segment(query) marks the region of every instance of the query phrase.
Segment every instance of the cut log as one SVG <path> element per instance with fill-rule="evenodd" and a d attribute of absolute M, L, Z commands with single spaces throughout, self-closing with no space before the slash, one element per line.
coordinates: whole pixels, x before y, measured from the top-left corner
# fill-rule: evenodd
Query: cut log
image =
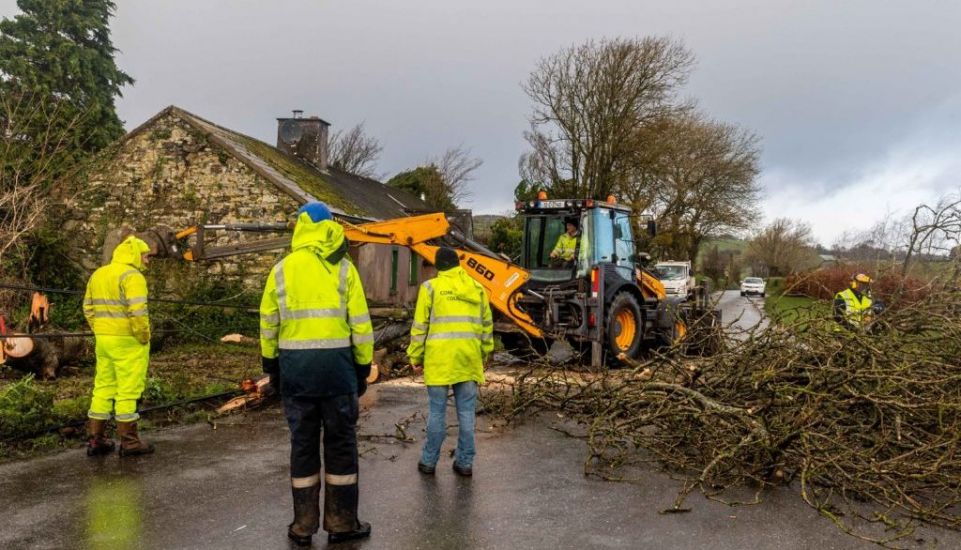
<path fill-rule="evenodd" d="M 270 379 L 269 375 L 263 375 L 254 379 L 247 378 L 241 382 L 241 389 L 246 392 L 246 395 L 239 396 L 232 399 L 217 409 L 217 413 L 226 413 L 241 408 L 252 408 L 258 406 L 263 403 L 264 399 L 263 388 L 270 383 Z"/>
<path fill-rule="evenodd" d="M 38 338 L 32 338 L 28 335 L 13 334 L 19 337 L 6 339 L 4 345 L 5 363 L 15 369 L 33 373 L 38 377 L 45 380 L 56 378 L 60 365 L 60 353 L 56 346 L 44 339 Z"/>
<path fill-rule="evenodd" d="M 4 355 L 13 360 L 22 359 L 33 353 L 34 347 L 34 340 L 25 334 L 21 337 L 9 338 L 5 338 L 3 343 Z M 10 336 L 21 336 L 21 333 L 10 333 Z"/>
<path fill-rule="evenodd" d="M 370 373 L 365 381 L 369 384 L 372 384 L 378 380 L 380 372 L 380 370 L 377 363 L 372 363 Z"/>
<path fill-rule="evenodd" d="M 221 338 L 221 343 L 234 343 L 244 345 L 259 345 L 259 339 L 235 333 L 226 335 Z"/>
<path fill-rule="evenodd" d="M 388 348 L 389 344 L 398 339 L 409 335 L 411 326 L 410 322 L 406 323 L 397 322 L 399 323 L 390 323 L 374 331 L 374 335 L 375 345 L 380 348 Z"/>

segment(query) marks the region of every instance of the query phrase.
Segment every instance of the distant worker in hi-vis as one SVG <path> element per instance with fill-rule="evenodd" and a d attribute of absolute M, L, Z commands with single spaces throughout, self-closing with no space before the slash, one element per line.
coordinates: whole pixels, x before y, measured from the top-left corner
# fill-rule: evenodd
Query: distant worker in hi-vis
<path fill-rule="evenodd" d="M 112 417 L 116 420 L 118 436 L 120 440 L 120 457 L 154 453 L 154 447 L 140 439 L 137 428 L 139 418 L 138 402 L 144 390 L 149 359 L 150 327 L 148 312 L 148 293 L 146 280 L 142 272 L 147 266 L 150 247 L 142 240 L 130 235 L 113 250 L 111 262 L 97 269 L 88 280 L 83 305 L 84 316 L 95 335 L 96 370 L 90 408 L 88 412 L 88 457 L 109 454 L 115 449 L 115 444 L 105 434 L 107 423 Z"/>
<path fill-rule="evenodd" d="M 407 354 L 416 371 L 422 370 L 429 400 L 427 435 L 418 466 L 419 471 L 428 475 L 434 474 L 446 433 L 446 411 L 449 391 L 453 391 L 458 421 L 457 447 L 452 465 L 454 472 L 462 476 L 472 476 L 475 453 L 474 428 L 478 385 L 484 382 L 484 363 L 493 350 L 493 322 L 487 292 L 460 267 L 457 253 L 452 249 L 444 247 L 437 251 L 435 259 L 438 276 L 422 284 L 419 291 Z"/>

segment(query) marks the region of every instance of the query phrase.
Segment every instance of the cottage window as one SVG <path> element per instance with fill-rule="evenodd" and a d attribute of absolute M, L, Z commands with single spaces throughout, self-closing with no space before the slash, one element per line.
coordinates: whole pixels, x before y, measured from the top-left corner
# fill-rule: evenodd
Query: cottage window
<path fill-rule="evenodd" d="M 393 247 L 391 253 L 391 266 L 390 289 L 390 294 L 396 294 L 397 290 L 398 274 L 399 251 L 397 247 Z"/>
<path fill-rule="evenodd" d="M 409 273 L 408 286 L 416 286 L 419 281 L 419 273 L 420 257 L 411 250 L 409 253 Z"/>

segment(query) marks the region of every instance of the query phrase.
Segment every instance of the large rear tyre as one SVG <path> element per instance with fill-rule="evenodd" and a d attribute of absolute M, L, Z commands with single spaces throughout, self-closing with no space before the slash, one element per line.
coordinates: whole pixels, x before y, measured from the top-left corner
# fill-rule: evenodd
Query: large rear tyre
<path fill-rule="evenodd" d="M 612 366 L 620 366 L 620 362 L 616 358 L 622 353 L 631 359 L 639 357 L 642 347 L 643 337 L 643 319 L 639 305 L 635 297 L 629 291 L 616 294 L 608 309 L 606 324 L 607 349 L 611 352 L 607 363 Z"/>

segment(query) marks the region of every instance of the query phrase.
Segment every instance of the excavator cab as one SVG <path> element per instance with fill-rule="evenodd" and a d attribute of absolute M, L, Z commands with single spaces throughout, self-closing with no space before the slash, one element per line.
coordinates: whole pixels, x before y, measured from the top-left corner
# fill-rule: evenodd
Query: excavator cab
<path fill-rule="evenodd" d="M 524 221 L 523 245 L 520 265 L 530 273 L 530 279 L 516 303 L 550 339 L 590 343 L 592 365 L 604 364 L 604 354 L 613 365 L 619 356 L 636 357 L 642 349 L 675 332 L 673 313 L 667 309 L 663 285 L 641 265 L 643 256 L 636 251 L 630 208 L 619 204 L 611 197 L 604 201 L 588 199 L 549 199 L 542 194 L 537 200 L 516 203 L 518 214 Z M 577 229 L 572 236 L 569 229 Z"/>
<path fill-rule="evenodd" d="M 530 215 L 524 219 L 524 238 L 521 259 L 521 265 L 531 273 L 532 280 L 546 282 L 559 282 L 571 280 L 575 275 L 578 262 L 578 251 L 587 249 L 589 245 L 582 244 L 584 234 L 580 229 L 582 221 L 580 215 L 567 215 L 563 213 L 546 213 L 542 215 Z M 564 247 L 564 240 L 570 241 L 568 234 L 568 227 L 577 231 L 573 236 L 574 248 Z"/>
<path fill-rule="evenodd" d="M 610 203 L 591 200 L 541 200 L 517 204 L 524 221 L 524 238 L 520 265 L 529 271 L 533 282 L 558 283 L 589 277 L 593 267 L 603 264 L 609 264 L 626 279 L 630 280 L 639 257 L 635 249 L 629 208 Z M 572 251 L 563 248 L 562 241 L 570 228 L 575 230 L 576 245 Z"/>

